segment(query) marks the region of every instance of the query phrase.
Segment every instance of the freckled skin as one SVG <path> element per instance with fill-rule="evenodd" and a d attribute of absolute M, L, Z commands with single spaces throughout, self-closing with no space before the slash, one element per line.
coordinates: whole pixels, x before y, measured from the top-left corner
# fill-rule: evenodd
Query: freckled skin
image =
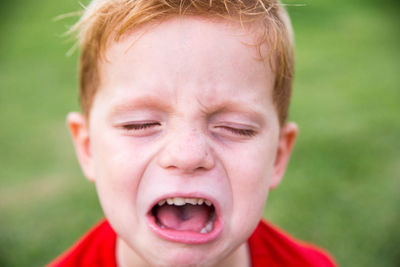
<path fill-rule="evenodd" d="M 257 49 L 244 44 L 253 43 L 255 35 L 230 22 L 213 22 L 192 18 L 175 18 L 156 25 L 148 25 L 139 32 L 133 32 L 118 43 L 111 44 L 107 51 L 107 61 L 101 64 L 101 85 L 95 97 L 88 122 L 78 113 L 69 114 L 68 120 L 82 168 L 86 176 L 95 183 L 101 204 L 107 218 L 119 236 L 117 250 L 118 261 L 123 266 L 244 266 L 249 265 L 246 241 L 260 220 L 269 190 L 278 184 L 284 172 L 297 131 L 295 124 L 288 124 L 280 129 L 276 110 L 272 98 L 274 75 L 267 64 L 257 60 Z M 168 241 L 159 237 L 149 228 L 146 217 L 155 201 L 166 194 L 179 194 L 184 193 L 201 193 L 213 199 L 220 208 L 220 216 L 224 224 L 222 233 L 212 242 L 199 245 L 191 245 Z"/>

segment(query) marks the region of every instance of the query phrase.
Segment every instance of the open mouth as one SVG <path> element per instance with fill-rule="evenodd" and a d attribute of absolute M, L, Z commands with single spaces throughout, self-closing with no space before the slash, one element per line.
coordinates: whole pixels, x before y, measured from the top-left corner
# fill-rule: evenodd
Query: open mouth
<path fill-rule="evenodd" d="M 148 215 L 152 230 L 165 239 L 172 241 L 186 243 L 203 243 L 208 242 L 216 238 L 222 232 L 222 224 L 217 215 L 216 209 L 212 201 L 203 198 L 185 197 L 172 197 L 160 200 L 153 206 Z"/>

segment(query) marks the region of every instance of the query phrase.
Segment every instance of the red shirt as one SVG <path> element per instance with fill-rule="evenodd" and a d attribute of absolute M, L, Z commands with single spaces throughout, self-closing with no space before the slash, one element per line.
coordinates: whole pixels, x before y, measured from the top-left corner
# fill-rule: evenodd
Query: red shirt
<path fill-rule="evenodd" d="M 333 260 L 324 252 L 320 249 L 308 244 L 298 241 L 272 226 L 262 221 L 261 221 L 254 232 L 248 240 L 250 251 L 251 262 L 253 267 L 280 267 L 284 266 L 309 267 L 332 267 L 336 266 Z M 113 267 L 117 266 L 115 253 L 116 241 L 116 234 L 107 221 L 103 221 L 96 226 L 71 248 L 47 266 L 52 267 L 73 267 L 86 266 Z"/>

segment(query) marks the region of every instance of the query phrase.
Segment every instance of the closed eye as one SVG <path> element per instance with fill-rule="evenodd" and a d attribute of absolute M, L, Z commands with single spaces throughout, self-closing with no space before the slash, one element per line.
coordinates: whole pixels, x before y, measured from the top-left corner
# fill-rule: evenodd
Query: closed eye
<path fill-rule="evenodd" d="M 130 131 L 138 131 L 147 129 L 156 127 L 162 125 L 158 122 L 149 122 L 147 123 L 131 123 L 123 125 L 122 126 L 123 129 Z"/>
<path fill-rule="evenodd" d="M 256 131 L 251 129 L 247 129 L 237 128 L 225 126 L 218 126 L 214 127 L 217 128 L 225 130 L 234 134 L 237 135 L 249 137 L 256 135 Z"/>

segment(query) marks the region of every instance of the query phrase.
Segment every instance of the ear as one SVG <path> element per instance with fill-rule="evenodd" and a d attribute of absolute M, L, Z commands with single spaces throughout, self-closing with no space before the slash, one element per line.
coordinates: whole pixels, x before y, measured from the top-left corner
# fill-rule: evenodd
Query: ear
<path fill-rule="evenodd" d="M 287 123 L 281 128 L 276 155 L 274 166 L 274 172 L 271 181 L 270 186 L 270 190 L 276 188 L 280 183 L 282 179 L 289 161 L 292 150 L 298 133 L 298 126 L 294 123 Z"/>
<path fill-rule="evenodd" d="M 73 141 L 77 157 L 84 174 L 87 178 L 89 180 L 93 182 L 94 180 L 94 172 L 91 152 L 90 149 L 90 142 L 89 127 L 88 122 L 84 116 L 79 113 L 74 112 L 68 114 L 67 119 L 67 124 L 69 128 Z"/>

